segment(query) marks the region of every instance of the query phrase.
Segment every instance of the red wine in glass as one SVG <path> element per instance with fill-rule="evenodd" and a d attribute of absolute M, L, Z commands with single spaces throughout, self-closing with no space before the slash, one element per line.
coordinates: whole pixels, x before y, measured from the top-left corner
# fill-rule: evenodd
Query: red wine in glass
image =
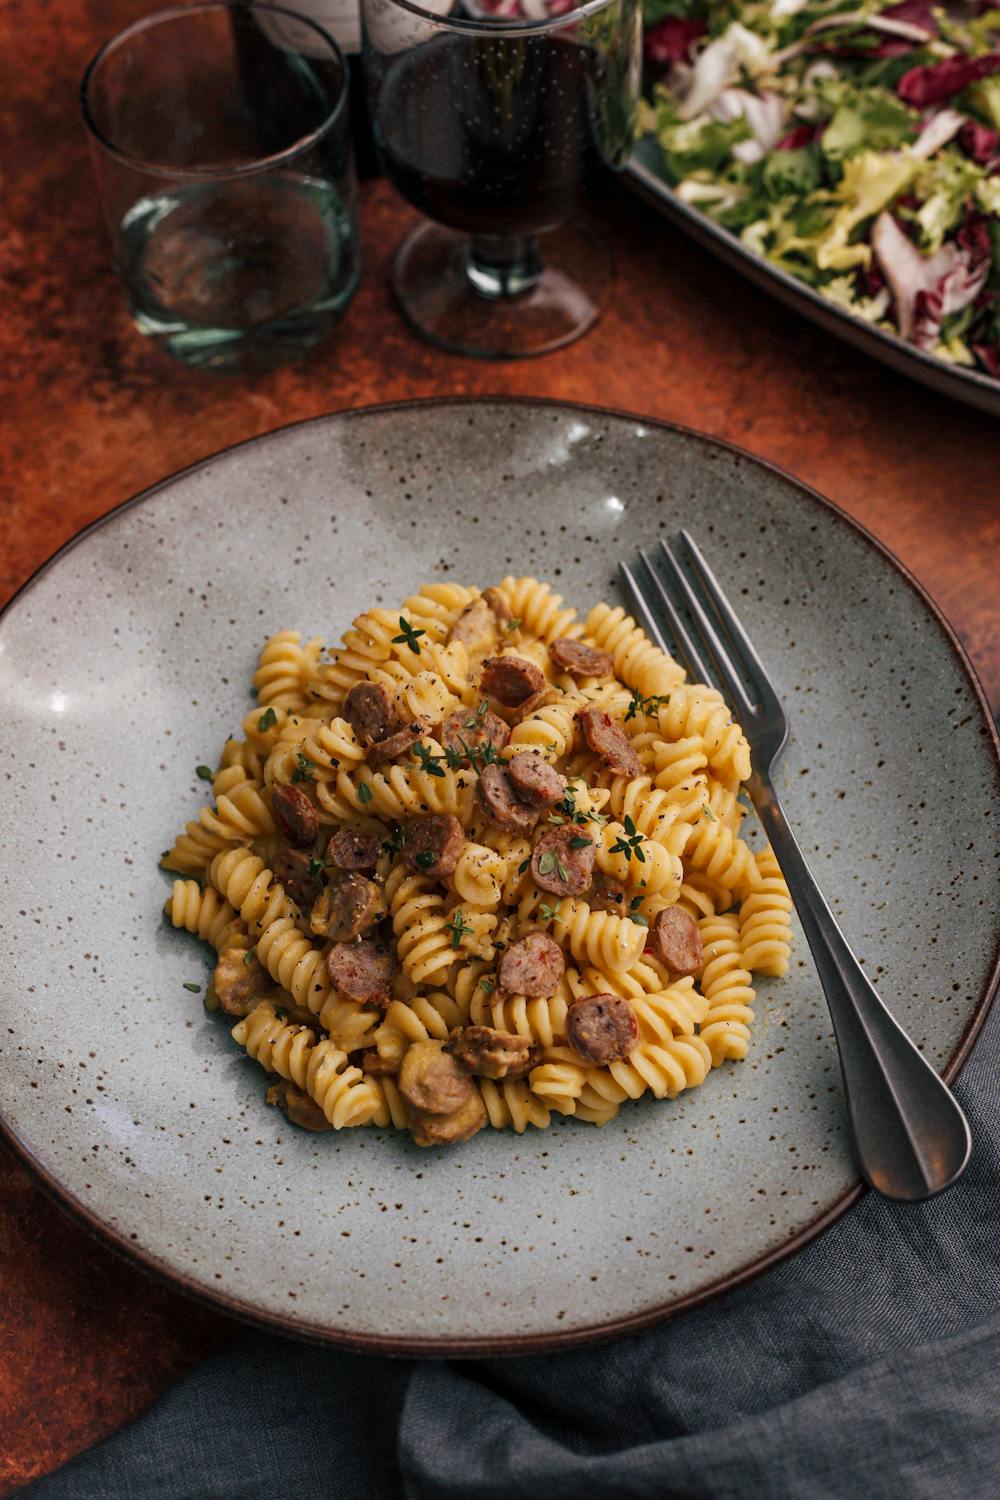
<path fill-rule="evenodd" d="M 588 181 L 601 167 L 594 72 L 599 60 L 592 48 L 557 37 L 525 38 L 515 49 L 487 38 L 451 35 L 438 37 L 398 56 L 385 71 L 375 131 L 387 175 L 401 194 L 431 219 L 470 234 L 540 234 L 574 215 L 583 204 Z"/>

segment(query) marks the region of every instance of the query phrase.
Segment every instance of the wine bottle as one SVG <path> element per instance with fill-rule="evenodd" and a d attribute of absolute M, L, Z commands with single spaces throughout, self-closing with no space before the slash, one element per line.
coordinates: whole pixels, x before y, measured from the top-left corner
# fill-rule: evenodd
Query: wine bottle
<path fill-rule="evenodd" d="M 362 38 L 360 0 L 276 0 L 287 9 L 298 13 L 320 26 L 332 36 L 344 53 L 349 73 L 349 103 L 351 118 L 351 132 L 358 175 L 364 178 L 376 175 L 378 170 L 361 60 Z M 291 38 L 288 31 L 295 25 L 286 18 L 258 11 L 255 19 L 265 33 L 280 41 L 283 32 L 305 55 L 309 55 L 311 41 L 308 28 L 299 28 Z M 250 0 L 250 11 L 258 9 Z"/>

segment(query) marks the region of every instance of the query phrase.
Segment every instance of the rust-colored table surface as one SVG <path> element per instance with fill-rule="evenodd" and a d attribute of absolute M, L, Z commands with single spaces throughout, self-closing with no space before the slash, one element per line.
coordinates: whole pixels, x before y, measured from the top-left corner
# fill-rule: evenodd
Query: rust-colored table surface
<path fill-rule="evenodd" d="M 543 360 L 493 365 L 449 357 L 417 342 L 401 325 L 386 293 L 387 258 L 411 214 L 384 183 L 367 184 L 362 192 L 365 271 L 362 286 L 334 342 L 296 366 L 252 381 L 193 374 L 164 360 L 132 331 L 112 273 L 77 116 L 76 84 L 90 51 L 122 22 L 152 7 L 120 0 L 12 0 L 0 11 L 2 194 L 0 269 L 5 288 L 0 325 L 0 480 L 5 528 L 0 585 L 5 598 L 61 543 L 121 500 L 215 450 L 293 420 L 356 405 L 452 393 L 515 393 L 587 401 L 679 421 L 724 437 L 784 466 L 844 506 L 897 552 L 942 606 L 967 646 L 995 706 L 1000 700 L 997 592 L 1000 555 L 1000 427 L 894 375 L 799 320 L 694 248 L 623 191 L 600 210 L 618 259 L 615 301 L 596 330 L 578 345 Z M 197 1307 L 122 1263 L 57 1210 L 8 1156 L 0 1157 L 0 1495 L 68 1458 L 143 1409 L 182 1371 L 232 1335 L 236 1324 Z"/>

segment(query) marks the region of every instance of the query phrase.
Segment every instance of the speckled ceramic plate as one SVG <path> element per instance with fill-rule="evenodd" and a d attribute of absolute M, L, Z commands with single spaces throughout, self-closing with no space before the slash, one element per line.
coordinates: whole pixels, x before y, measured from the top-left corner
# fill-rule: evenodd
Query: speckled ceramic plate
<path fill-rule="evenodd" d="M 729 1289 L 804 1244 L 854 1201 L 861 1188 L 847 1148 L 837 1057 L 822 997 L 801 940 L 787 981 L 761 983 L 753 1051 L 674 1103 L 642 1100 L 601 1130 L 564 1121 L 525 1136 L 484 1131 L 466 1146 L 431 1155 L 400 1135 L 369 1129 L 313 1138 L 263 1106 L 263 1077 L 183 984 L 207 977 L 200 946 L 165 927 L 159 913 L 168 885 L 155 860 L 201 799 L 194 773 L 243 717 L 257 647 L 283 624 L 332 638 L 372 600 L 393 601 L 442 573 L 486 584 L 511 570 L 549 576 L 580 605 L 616 592 L 615 559 L 661 532 L 688 525 L 731 590 L 789 708 L 792 740 L 779 772 L 789 814 L 846 931 L 892 1008 L 939 1068 L 954 1075 L 984 1015 L 997 953 L 996 862 L 1000 849 L 1000 772 L 984 705 L 953 637 L 916 587 L 877 545 L 835 510 L 772 468 L 695 434 L 592 409 L 503 401 L 420 405 L 327 417 L 238 447 L 168 481 L 86 532 L 28 585 L 0 621 L 0 728 L 5 780 L 0 1109 L 8 1141 L 63 1202 L 120 1249 L 194 1293 L 274 1328 L 380 1351 L 454 1353 L 552 1348 L 635 1328 Z"/>

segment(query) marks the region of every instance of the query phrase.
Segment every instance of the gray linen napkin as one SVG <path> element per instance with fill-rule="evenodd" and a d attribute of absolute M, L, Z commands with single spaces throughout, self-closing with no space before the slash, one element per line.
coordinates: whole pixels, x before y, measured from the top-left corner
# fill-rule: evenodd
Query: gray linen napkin
<path fill-rule="evenodd" d="M 326 1351 L 268 1335 L 249 1332 L 176 1384 L 147 1414 L 62 1469 L 19 1492 L 33 1500 L 435 1500 L 667 1500 L 1000 1500 L 1000 1006 L 996 1008 L 957 1088 L 975 1134 L 972 1166 L 959 1186 L 926 1204 L 900 1207 L 871 1193 L 821 1239 L 761 1279 L 708 1306 L 634 1337 L 573 1353 L 467 1362 L 408 1362 Z"/>

